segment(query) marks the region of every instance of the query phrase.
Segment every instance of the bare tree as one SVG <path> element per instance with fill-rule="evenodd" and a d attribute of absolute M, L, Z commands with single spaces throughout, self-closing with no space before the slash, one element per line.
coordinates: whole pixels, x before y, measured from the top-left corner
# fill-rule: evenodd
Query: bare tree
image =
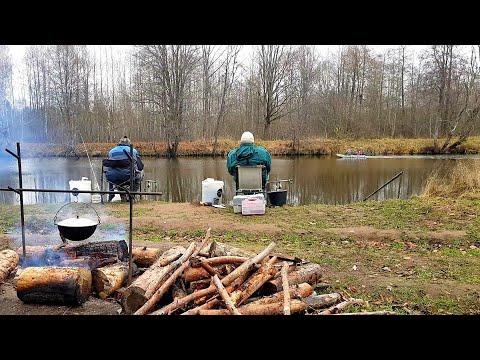
<path fill-rule="evenodd" d="M 139 47 L 139 51 L 138 55 L 143 68 L 149 75 L 147 79 L 147 85 L 144 100 L 157 105 L 161 110 L 163 117 L 167 147 L 167 153 L 169 157 L 176 157 L 178 148 L 188 126 L 188 121 L 184 116 L 185 100 L 188 83 L 191 79 L 191 75 L 193 71 L 198 63 L 198 47 L 185 45 L 144 45 Z"/>
<path fill-rule="evenodd" d="M 270 139 L 270 128 L 271 124 L 286 115 L 285 106 L 291 95 L 288 91 L 290 84 L 288 80 L 289 69 L 292 65 L 292 52 L 290 47 L 275 45 L 261 45 L 257 50 L 259 63 L 260 77 L 262 82 L 264 119 L 264 139 Z"/>

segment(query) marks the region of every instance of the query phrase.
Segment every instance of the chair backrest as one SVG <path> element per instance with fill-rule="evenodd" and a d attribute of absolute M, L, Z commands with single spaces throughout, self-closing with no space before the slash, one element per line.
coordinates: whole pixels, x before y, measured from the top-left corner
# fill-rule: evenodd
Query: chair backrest
<path fill-rule="evenodd" d="M 263 192 L 262 179 L 263 165 L 257 165 L 255 166 L 237 166 L 237 193 L 244 192 Z"/>

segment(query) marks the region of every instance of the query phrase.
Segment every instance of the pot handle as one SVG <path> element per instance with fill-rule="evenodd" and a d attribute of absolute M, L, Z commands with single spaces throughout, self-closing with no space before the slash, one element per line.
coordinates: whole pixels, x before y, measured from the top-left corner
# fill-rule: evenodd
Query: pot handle
<path fill-rule="evenodd" d="M 60 208 L 58 210 L 54 217 L 54 225 L 57 225 L 57 218 L 58 214 L 62 208 L 63 208 L 68 205 L 75 204 L 78 202 L 72 202 L 64 205 Z M 89 206 L 94 210 L 96 214 L 98 219 L 98 223 L 97 225 L 101 223 L 101 221 L 98 213 L 95 208 L 87 203 L 85 203 Z"/>

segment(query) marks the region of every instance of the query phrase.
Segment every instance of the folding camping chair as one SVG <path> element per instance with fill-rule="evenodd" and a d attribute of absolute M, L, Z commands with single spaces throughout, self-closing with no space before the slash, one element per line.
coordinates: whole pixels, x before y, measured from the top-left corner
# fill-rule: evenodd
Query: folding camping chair
<path fill-rule="evenodd" d="M 256 165 L 252 166 L 237 166 L 236 169 L 237 173 L 236 190 L 236 195 L 241 195 L 262 194 L 266 197 L 265 189 L 262 182 L 262 177 L 264 166 L 262 165 Z"/>

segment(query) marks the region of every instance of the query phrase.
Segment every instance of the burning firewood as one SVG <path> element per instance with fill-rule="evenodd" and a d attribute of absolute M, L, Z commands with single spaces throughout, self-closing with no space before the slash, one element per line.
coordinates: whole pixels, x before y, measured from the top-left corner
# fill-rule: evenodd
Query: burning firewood
<path fill-rule="evenodd" d="M 11 272 L 15 269 L 19 260 L 19 256 L 18 255 L 15 251 L 8 249 L 0 251 L 0 283 L 6 280 Z"/>
<path fill-rule="evenodd" d="M 69 304 L 74 305 L 80 305 L 86 301 L 91 293 L 92 281 L 91 270 L 79 267 L 64 267 L 52 266 L 50 267 L 27 267 L 20 274 L 16 285 L 18 298 L 26 303 L 60 304 L 63 305 Z"/>

